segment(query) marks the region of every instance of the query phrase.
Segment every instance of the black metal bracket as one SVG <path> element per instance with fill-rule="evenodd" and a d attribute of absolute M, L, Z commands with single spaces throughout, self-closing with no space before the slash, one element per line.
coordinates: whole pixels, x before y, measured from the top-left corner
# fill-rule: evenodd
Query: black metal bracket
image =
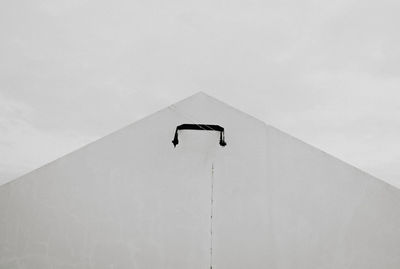
<path fill-rule="evenodd" d="M 183 124 L 176 127 L 174 138 L 172 142 L 175 148 L 178 143 L 179 143 L 178 136 L 178 131 L 181 130 L 195 130 L 212 131 L 216 131 L 220 132 L 220 139 L 219 144 L 224 147 L 226 145 L 224 133 L 224 128 L 218 125 L 204 124 Z"/>

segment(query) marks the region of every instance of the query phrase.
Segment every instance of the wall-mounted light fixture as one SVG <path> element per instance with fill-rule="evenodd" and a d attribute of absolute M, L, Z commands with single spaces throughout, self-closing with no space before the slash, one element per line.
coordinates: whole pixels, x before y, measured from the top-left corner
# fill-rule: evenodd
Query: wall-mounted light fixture
<path fill-rule="evenodd" d="M 224 133 L 224 128 L 218 125 L 206 124 L 183 124 L 176 127 L 174 138 L 172 142 L 175 148 L 178 143 L 179 143 L 178 136 L 178 131 L 181 130 L 195 130 L 212 131 L 216 131 L 220 132 L 220 139 L 219 144 L 224 147 L 226 145 Z"/>

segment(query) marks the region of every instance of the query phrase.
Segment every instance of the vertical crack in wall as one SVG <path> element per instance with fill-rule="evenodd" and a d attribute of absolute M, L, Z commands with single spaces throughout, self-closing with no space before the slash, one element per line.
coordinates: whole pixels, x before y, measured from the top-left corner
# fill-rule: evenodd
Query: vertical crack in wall
<path fill-rule="evenodd" d="M 212 163 L 211 172 L 211 185 L 210 204 L 210 269 L 214 268 L 213 267 L 213 223 L 214 205 L 214 163 Z"/>

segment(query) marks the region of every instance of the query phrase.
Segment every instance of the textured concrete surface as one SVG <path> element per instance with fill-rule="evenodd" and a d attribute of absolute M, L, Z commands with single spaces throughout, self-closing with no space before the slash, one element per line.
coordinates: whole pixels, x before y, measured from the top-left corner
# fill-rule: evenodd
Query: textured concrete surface
<path fill-rule="evenodd" d="M 7 184 L 0 187 L 0 268 L 25 268 L 34 269 L 75 268 L 152 268 L 228 268 L 331 269 L 400 268 L 400 191 L 302 142 L 204 94 L 200 93 L 167 108 Z M 219 137 L 217 132 L 183 131 L 179 134 L 180 144 L 174 149 L 171 142 L 176 126 L 183 123 L 205 123 L 221 125 L 225 128 L 227 147 L 218 146 Z"/>

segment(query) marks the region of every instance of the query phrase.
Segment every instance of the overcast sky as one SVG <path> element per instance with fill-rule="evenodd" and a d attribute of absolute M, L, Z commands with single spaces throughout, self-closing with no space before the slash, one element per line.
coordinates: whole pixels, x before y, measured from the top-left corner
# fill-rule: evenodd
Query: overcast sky
<path fill-rule="evenodd" d="M 400 185 L 400 1 L 333 0 L 235 1 L 204 0 L 200 1 L 56 0 L 19 0 L 0 2 L 0 183 L 8 181 L 179 100 L 199 91 L 203 91 L 248 113 L 392 184 Z"/>

